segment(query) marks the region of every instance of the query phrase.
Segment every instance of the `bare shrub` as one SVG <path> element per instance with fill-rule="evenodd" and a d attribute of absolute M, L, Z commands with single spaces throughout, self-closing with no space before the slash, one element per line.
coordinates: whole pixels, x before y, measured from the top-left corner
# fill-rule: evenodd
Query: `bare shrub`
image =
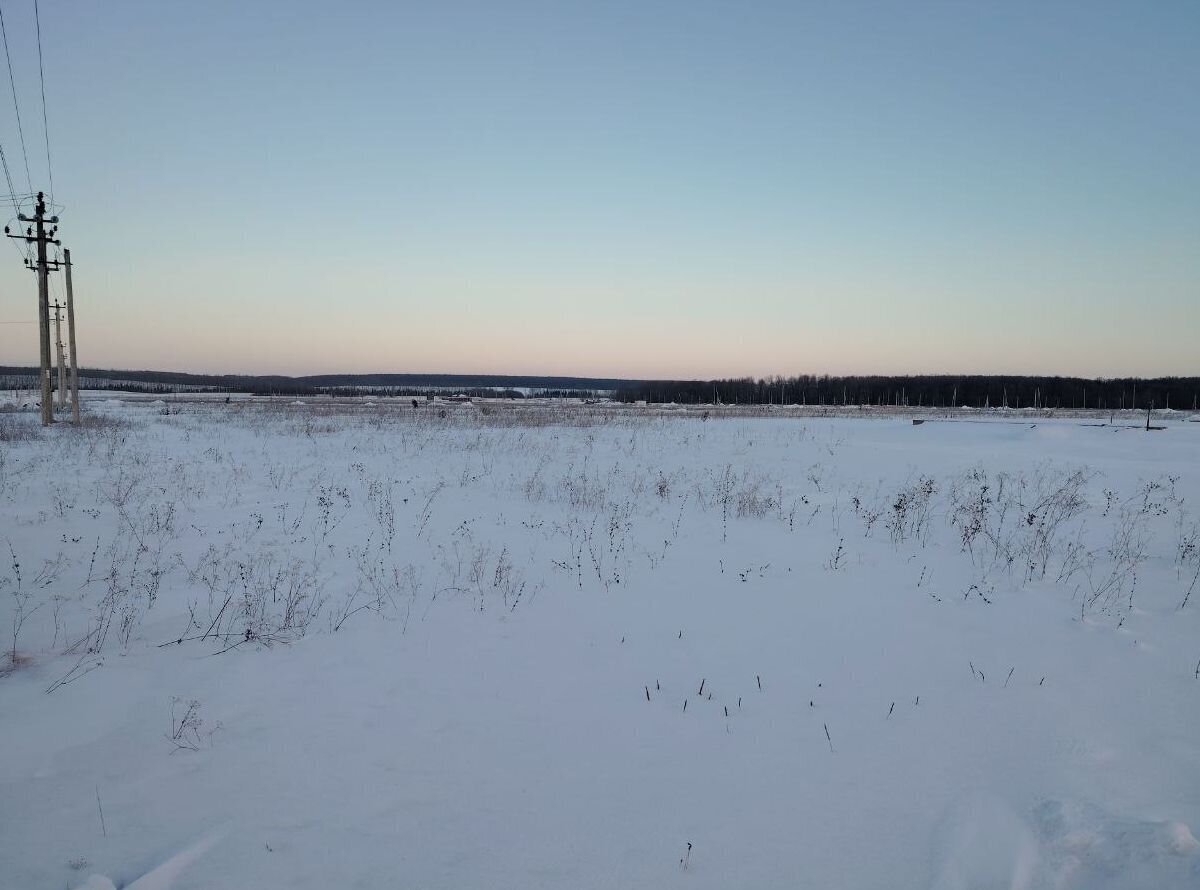
<path fill-rule="evenodd" d="M 42 429 L 38 424 L 33 414 L 0 413 L 0 443 L 34 441 L 41 438 Z"/>
<path fill-rule="evenodd" d="M 1175 558 L 1177 577 L 1189 582 L 1179 608 L 1187 605 L 1200 580 L 1200 523 L 1194 522 L 1187 526 L 1184 525 L 1182 513 L 1177 528 L 1177 542 Z"/>
<path fill-rule="evenodd" d="M 1145 501 L 1139 494 L 1121 504 L 1114 515 L 1109 541 L 1102 554 L 1107 560 L 1096 559 L 1087 574 L 1089 591 L 1085 606 L 1111 612 L 1120 611 L 1126 614 L 1131 607 L 1137 583 L 1137 570 L 1146 557 L 1146 524 L 1149 510 Z"/>
<path fill-rule="evenodd" d="M 170 732 L 165 736 L 173 745 L 172 753 L 182 750 L 199 751 L 205 739 L 211 747 L 213 735 L 223 727 L 219 722 L 204 732 L 204 721 L 200 715 L 201 703 L 197 700 L 190 700 L 185 703 L 174 695 L 171 700 L 170 713 Z"/>
<path fill-rule="evenodd" d="M 763 480 L 744 480 L 736 492 L 736 503 L 735 507 L 736 517 L 743 518 L 749 517 L 758 518 L 763 518 L 779 513 L 782 507 L 781 498 L 777 488 L 774 492 L 765 490 L 767 486 Z"/>
<path fill-rule="evenodd" d="M 39 608 L 41 604 L 31 606 L 32 591 L 23 583 L 20 562 L 10 542 L 8 546 L 10 561 L 11 576 L 0 577 L 0 588 L 9 588 L 13 603 L 13 612 L 11 622 L 11 635 L 7 653 L 7 667 L 5 672 L 13 670 L 21 664 L 21 658 L 18 649 L 19 639 L 26 620 Z"/>
<path fill-rule="evenodd" d="M 915 538 L 923 547 L 927 540 L 930 526 L 932 498 L 937 489 L 935 481 L 930 477 L 923 476 L 901 488 L 892 500 L 885 524 L 895 546 L 907 540 Z"/>
<path fill-rule="evenodd" d="M 559 496 L 571 509 L 598 512 L 607 505 L 609 487 L 608 482 L 588 472 L 586 466 L 577 472 L 570 467 L 559 482 Z"/>
<path fill-rule="evenodd" d="M 1025 581 L 1045 578 L 1051 557 L 1063 548 L 1063 537 L 1067 524 L 1081 514 L 1088 506 L 1084 490 L 1092 474 L 1084 468 L 1068 472 L 1037 475 L 1033 487 L 1033 498 L 1019 501 L 1021 513 L 1020 521 L 1022 534 L 1019 546 L 1026 566 Z M 1066 559 L 1071 559 L 1073 555 L 1068 544 Z"/>
<path fill-rule="evenodd" d="M 864 537 L 870 537 L 875 526 L 887 511 L 877 490 L 873 495 L 869 496 L 861 492 L 851 497 L 851 505 L 854 513 L 862 522 L 864 526 Z"/>
<path fill-rule="evenodd" d="M 1033 475 L 1000 473 L 992 475 L 980 468 L 973 469 L 952 481 L 950 488 L 950 521 L 958 533 L 961 546 L 986 576 L 996 568 L 1010 573 L 1016 565 L 1021 565 L 1021 583 L 1046 578 L 1052 558 L 1059 560 L 1059 580 L 1066 580 L 1093 558 L 1080 541 L 1082 516 L 1089 505 L 1084 491 L 1093 474 L 1086 468 L 1070 469 L 1039 467 Z"/>
<path fill-rule="evenodd" d="M 731 465 L 727 464 L 716 472 L 710 472 L 710 481 L 712 489 L 712 496 L 711 501 L 719 506 L 721 510 L 722 526 L 722 542 L 727 541 L 728 521 L 731 506 L 734 504 L 734 494 L 737 481 Z"/>

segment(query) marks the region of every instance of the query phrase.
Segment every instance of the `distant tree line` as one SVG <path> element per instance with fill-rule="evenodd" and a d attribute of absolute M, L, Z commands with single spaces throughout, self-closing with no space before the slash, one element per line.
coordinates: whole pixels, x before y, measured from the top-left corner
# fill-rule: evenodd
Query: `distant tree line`
<path fill-rule="evenodd" d="M 207 392 L 248 394 L 258 396 L 303 396 L 376 397 L 380 398 L 399 397 L 427 400 L 455 395 L 479 398 L 521 400 L 529 397 L 523 390 L 484 387 L 467 387 L 451 389 L 434 389 L 426 387 L 391 387 L 321 386 L 292 382 L 278 383 L 252 378 L 234 386 L 209 386 L 175 383 L 153 383 L 134 380 L 90 377 L 80 375 L 80 387 L 86 390 L 124 392 L 156 395 Z M 536 397 L 592 399 L 607 395 L 607 391 L 559 389 L 555 390 L 537 390 L 529 394 Z M 0 375 L 0 390 L 35 390 L 37 383 L 36 375 Z"/>
<path fill-rule="evenodd" d="M 271 375 L 207 375 L 165 371 L 80 369 L 80 384 L 82 388 L 164 394 L 187 392 L 220 392 L 259 395 L 314 396 L 324 395 L 423 398 L 456 393 L 478 398 L 524 398 L 527 391 L 538 396 L 593 399 L 611 394 L 617 401 L 694 404 L 769 404 L 831 406 L 886 405 L 923 407 L 1144 409 L 1148 407 L 1194 411 L 1200 409 L 1200 377 L 1130 378 L 1088 378 L 1002 375 L 835 376 L 827 375 L 670 381 L 654 381 L 595 378 L 485 375 L 415 374 L 321 375 L 298 377 Z M 0 366 L 0 389 L 31 389 L 37 384 L 36 368 Z"/>
<path fill-rule="evenodd" d="M 419 374 L 320 375 L 297 377 L 274 375 L 209 375 L 167 371 L 84 369 L 80 371 L 80 388 L 160 394 L 187 392 L 215 392 L 297 396 L 340 395 L 425 397 L 452 392 L 480 398 L 525 398 L 525 389 L 540 395 L 588 398 L 608 393 L 624 380 L 594 378 L 481 375 Z M 30 367 L 0 366 L 0 389 L 29 389 L 37 386 L 38 370 Z"/>
<path fill-rule="evenodd" d="M 1079 409 L 1166 408 L 1195 411 L 1200 403 L 1200 377 L 1128 378 L 1094 379 L 1044 376 L 986 375 L 856 376 L 800 375 L 792 377 L 744 378 L 701 381 L 640 381 L 620 385 L 612 396 L 619 401 L 694 404 L 769 404 L 827 406 L 888 406 Z"/>

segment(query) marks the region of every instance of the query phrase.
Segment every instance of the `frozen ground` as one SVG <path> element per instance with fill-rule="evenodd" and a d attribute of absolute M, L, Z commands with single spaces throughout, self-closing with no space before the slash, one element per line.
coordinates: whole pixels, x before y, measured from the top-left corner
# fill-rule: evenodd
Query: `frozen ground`
<path fill-rule="evenodd" d="M 0 688 L 0 888 L 538 888 L 680 887 L 1193 888 L 1200 885 L 1200 584 L 1200 425 L 1174 421 L 1152 433 L 1063 419 L 913 425 L 908 419 L 746 419 L 482 405 L 413 410 L 398 404 L 185 403 L 164 416 L 161 403 L 97 398 L 88 428 L 35 431 L 28 413 L 0 414 L 0 625 L 6 637 Z"/>

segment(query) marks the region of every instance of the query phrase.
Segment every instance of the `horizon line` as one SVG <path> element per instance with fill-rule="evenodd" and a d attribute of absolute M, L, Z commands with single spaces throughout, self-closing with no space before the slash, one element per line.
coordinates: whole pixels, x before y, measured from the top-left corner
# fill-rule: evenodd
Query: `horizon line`
<path fill-rule="evenodd" d="M 541 374 L 488 372 L 484 373 L 466 373 L 458 371 L 345 371 L 314 373 L 300 373 L 221 371 L 197 371 L 174 369 L 136 368 L 96 368 L 80 367 L 79 374 L 104 372 L 134 374 L 142 373 L 183 375 L 201 377 L 222 377 L 299 379 L 329 377 L 455 377 L 472 379 L 489 378 L 555 379 L 611 381 L 627 383 L 663 382 L 698 383 L 743 380 L 794 379 L 802 377 L 859 378 L 1034 378 L 1080 380 L 1100 382 L 1122 380 L 1200 380 L 1200 372 L 1193 374 L 1167 374 L 1152 376 L 1125 375 L 1121 376 L 1089 376 L 1055 373 L 1023 372 L 948 371 L 849 373 L 809 372 L 754 374 L 700 377 L 626 377 L 611 375 L 587 375 L 572 373 Z M 28 373 L 36 376 L 39 369 L 31 365 L 0 366 L 0 373 Z"/>

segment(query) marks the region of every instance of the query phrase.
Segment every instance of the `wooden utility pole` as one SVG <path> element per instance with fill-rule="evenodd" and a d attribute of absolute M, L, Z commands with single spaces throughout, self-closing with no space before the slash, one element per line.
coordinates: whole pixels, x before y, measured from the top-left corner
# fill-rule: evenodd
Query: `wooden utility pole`
<path fill-rule="evenodd" d="M 70 387 L 72 410 L 72 420 L 77 426 L 80 422 L 80 412 L 79 389 L 74 310 L 73 309 L 72 268 L 69 248 L 63 251 L 65 273 L 66 291 L 70 370 Z"/>
<path fill-rule="evenodd" d="M 39 301 L 41 419 L 43 425 L 53 424 L 53 412 L 51 384 L 51 366 L 49 324 L 48 265 L 46 247 L 47 237 L 45 229 L 45 204 L 43 196 L 39 193 L 35 213 L 37 256 L 38 296 Z"/>
<path fill-rule="evenodd" d="M 64 349 L 61 330 L 62 320 L 62 314 L 61 310 L 65 307 L 56 300 L 52 305 L 54 312 L 55 340 L 58 376 L 57 389 L 57 408 L 61 410 L 66 408 L 66 394 L 67 386 Z"/>
<path fill-rule="evenodd" d="M 39 191 L 33 219 L 21 214 L 17 215 L 20 221 L 35 224 L 28 227 L 24 235 L 12 235 L 6 225 L 5 236 L 37 245 L 37 261 L 33 267 L 38 274 L 41 415 L 42 425 L 53 424 L 53 418 L 49 316 L 48 276 L 50 269 L 47 257 L 47 244 L 60 245 L 59 241 L 55 240 L 57 216 L 47 218 L 44 194 Z M 46 223 L 50 223 L 53 227 L 47 235 Z"/>

